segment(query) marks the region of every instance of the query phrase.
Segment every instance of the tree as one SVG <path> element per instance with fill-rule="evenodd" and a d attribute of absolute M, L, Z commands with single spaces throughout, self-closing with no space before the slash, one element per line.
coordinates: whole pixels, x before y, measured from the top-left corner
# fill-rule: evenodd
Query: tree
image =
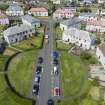
<path fill-rule="evenodd" d="M 96 42 L 97 45 L 101 43 L 101 41 L 99 37 L 98 39 L 97 37 Z"/>
<path fill-rule="evenodd" d="M 84 51 L 84 53 L 83 51 L 80 55 L 80 58 L 83 60 L 87 60 L 91 59 L 91 55 L 88 53 Z"/>

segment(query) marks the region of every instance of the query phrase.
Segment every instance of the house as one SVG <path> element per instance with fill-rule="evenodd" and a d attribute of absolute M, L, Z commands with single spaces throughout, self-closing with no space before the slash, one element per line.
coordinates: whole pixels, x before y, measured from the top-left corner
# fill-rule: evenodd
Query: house
<path fill-rule="evenodd" d="M 53 14 L 53 18 L 55 19 L 59 19 L 68 18 L 74 17 L 74 13 L 76 12 L 76 8 L 72 7 L 62 7 L 64 8 L 60 8 L 56 10 Z"/>
<path fill-rule="evenodd" d="M 100 18 L 94 21 L 88 21 L 86 27 L 87 32 L 88 31 L 97 32 L 105 32 L 105 19 L 104 18 Z"/>
<path fill-rule="evenodd" d="M 39 7 L 35 8 L 31 8 L 28 12 L 28 14 L 30 14 L 36 16 L 48 16 L 48 10 L 46 8 L 42 7 L 41 8 Z"/>
<path fill-rule="evenodd" d="M 98 0 L 98 3 L 101 4 L 105 3 L 105 0 Z"/>
<path fill-rule="evenodd" d="M 61 30 L 66 30 L 70 28 L 70 27 L 75 28 L 80 28 L 81 26 L 81 20 L 75 17 L 73 18 L 71 18 L 67 20 L 64 20 L 64 21 L 60 23 L 60 26 Z"/>
<path fill-rule="evenodd" d="M 9 20 L 7 16 L 5 14 L 0 11 L 0 25 L 4 25 L 9 24 Z"/>
<path fill-rule="evenodd" d="M 27 25 L 36 27 L 40 27 L 40 20 L 39 20 L 35 18 L 30 15 L 24 15 L 26 16 L 22 16 L 22 20 L 23 24 L 27 24 Z"/>
<path fill-rule="evenodd" d="M 22 9 L 23 8 L 18 5 L 14 4 L 12 5 L 10 5 L 6 11 L 6 14 L 9 16 L 20 16 L 24 15 L 24 10 Z"/>
<path fill-rule="evenodd" d="M 102 66 L 98 66 L 94 65 L 96 66 L 90 66 L 90 75 L 92 79 L 93 79 L 98 77 L 100 85 L 105 86 L 105 70 Z"/>
<path fill-rule="evenodd" d="M 81 30 L 74 28 L 69 28 L 69 29 L 64 31 L 62 37 L 62 41 L 65 42 L 74 44 L 85 50 L 87 50 L 91 48 L 91 44 L 92 46 L 95 42 L 95 36 L 92 34 L 86 31 Z"/>
<path fill-rule="evenodd" d="M 101 43 L 97 48 L 96 51 L 96 55 L 98 59 L 104 68 L 105 70 L 105 43 Z"/>
<path fill-rule="evenodd" d="M 90 21 L 92 21 L 97 20 L 98 16 L 96 14 L 88 13 L 81 13 L 79 17 L 79 19 L 80 19 L 85 22 Z"/>
<path fill-rule="evenodd" d="M 35 33 L 35 27 L 24 24 L 19 24 L 21 25 L 17 25 L 9 28 L 3 32 L 4 36 L 4 38 L 8 44 L 14 43 L 25 39 L 31 36 L 33 36 L 31 35 Z"/>
<path fill-rule="evenodd" d="M 105 9 L 98 9 L 96 13 L 97 15 L 101 15 L 101 16 L 105 15 Z"/>

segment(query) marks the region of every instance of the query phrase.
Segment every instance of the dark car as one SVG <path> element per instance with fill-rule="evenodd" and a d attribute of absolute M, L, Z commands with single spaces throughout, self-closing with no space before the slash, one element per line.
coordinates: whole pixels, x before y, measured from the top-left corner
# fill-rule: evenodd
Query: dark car
<path fill-rule="evenodd" d="M 54 101 L 51 99 L 49 99 L 47 103 L 47 105 L 54 105 Z"/>
<path fill-rule="evenodd" d="M 53 63 L 54 65 L 58 65 L 58 59 L 53 59 Z"/>
<path fill-rule="evenodd" d="M 40 66 L 38 66 L 36 70 L 36 74 L 40 74 L 41 73 L 43 68 Z"/>
<path fill-rule="evenodd" d="M 38 63 L 41 64 L 43 63 L 43 58 L 41 57 L 38 58 Z"/>
<path fill-rule="evenodd" d="M 39 85 L 36 85 L 36 83 L 33 87 L 33 93 L 36 95 L 38 95 L 39 89 Z"/>

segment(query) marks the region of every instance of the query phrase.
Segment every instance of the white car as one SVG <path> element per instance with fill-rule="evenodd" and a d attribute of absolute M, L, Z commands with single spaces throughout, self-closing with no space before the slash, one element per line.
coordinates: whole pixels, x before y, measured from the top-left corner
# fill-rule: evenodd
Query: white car
<path fill-rule="evenodd" d="M 37 84 L 38 83 L 40 82 L 40 76 L 36 76 L 34 80 Z"/>
<path fill-rule="evenodd" d="M 54 75 L 58 74 L 58 68 L 59 67 L 55 66 L 53 68 L 53 73 Z"/>

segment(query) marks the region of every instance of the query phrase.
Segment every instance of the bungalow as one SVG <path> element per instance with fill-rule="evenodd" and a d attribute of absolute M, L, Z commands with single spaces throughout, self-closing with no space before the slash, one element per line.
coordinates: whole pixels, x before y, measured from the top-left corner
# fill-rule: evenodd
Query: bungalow
<path fill-rule="evenodd" d="M 35 28 L 31 26 L 24 24 L 20 24 L 22 25 L 17 25 L 9 28 L 3 32 L 4 36 L 4 38 L 8 44 L 14 43 L 25 39 L 31 36 L 32 36 L 33 33 L 35 33 Z"/>
<path fill-rule="evenodd" d="M 60 26 L 61 30 L 66 30 L 70 28 L 70 27 L 74 28 L 78 28 L 78 30 L 81 26 L 81 20 L 75 17 L 76 18 L 71 18 L 67 20 L 64 20 L 64 21 L 60 23 Z"/>
<path fill-rule="evenodd" d="M 80 19 L 85 22 L 90 21 L 98 20 L 96 19 L 98 18 L 96 14 L 88 13 L 81 13 L 79 17 L 79 19 Z"/>
<path fill-rule="evenodd" d="M 29 14 L 36 16 L 48 16 L 48 10 L 46 8 L 40 7 L 42 8 L 38 7 L 36 8 L 32 8 L 28 11 L 28 15 Z"/>
<path fill-rule="evenodd" d="M 96 55 L 98 59 L 104 68 L 105 70 L 105 43 L 103 43 L 99 45 L 96 50 Z"/>
<path fill-rule="evenodd" d="M 9 24 L 9 20 L 7 16 L 3 13 L 0 11 L 0 25 L 2 25 Z"/>
<path fill-rule="evenodd" d="M 27 25 L 36 27 L 40 27 L 40 20 L 36 19 L 30 15 L 24 15 L 26 16 L 22 16 L 22 20 L 23 24 L 27 24 Z"/>
<path fill-rule="evenodd" d="M 86 31 L 75 29 L 77 28 L 69 28 L 68 30 L 64 31 L 62 37 L 62 41 L 69 43 L 75 44 L 76 45 L 85 50 L 86 48 L 86 50 L 90 49 L 91 45 L 93 45 L 95 42 L 95 36 L 92 34 Z"/>
<path fill-rule="evenodd" d="M 24 15 L 24 11 L 23 11 L 22 7 L 18 6 L 20 5 L 12 4 L 14 5 L 10 5 L 6 11 L 6 14 L 9 16 L 20 16 Z"/>
<path fill-rule="evenodd" d="M 105 19 L 101 19 L 103 18 L 99 19 L 95 21 L 88 21 L 86 27 L 87 32 L 88 31 L 97 32 L 105 32 Z"/>
<path fill-rule="evenodd" d="M 72 7 L 62 7 L 64 8 L 60 8 L 56 10 L 53 14 L 53 18 L 55 19 L 59 19 L 68 18 L 74 17 L 74 13 L 76 12 L 76 8 Z"/>

